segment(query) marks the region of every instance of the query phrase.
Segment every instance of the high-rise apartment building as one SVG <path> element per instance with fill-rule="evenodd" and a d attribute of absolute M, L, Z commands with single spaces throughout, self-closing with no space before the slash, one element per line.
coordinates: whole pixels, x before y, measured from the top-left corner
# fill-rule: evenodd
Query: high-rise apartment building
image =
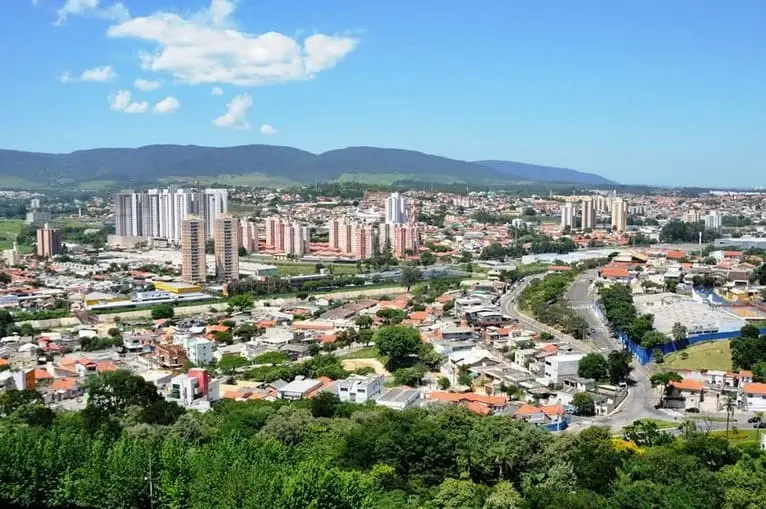
<path fill-rule="evenodd" d="M 286 223 L 283 230 L 285 239 L 284 240 L 285 247 L 284 250 L 285 253 L 297 256 L 302 256 L 309 253 L 310 232 L 308 227 L 297 222 L 290 223 Z"/>
<path fill-rule="evenodd" d="M 62 253 L 62 249 L 61 236 L 59 230 L 52 228 L 46 223 L 45 226 L 37 230 L 37 255 L 41 257 L 51 257 Z"/>
<path fill-rule="evenodd" d="M 701 221 L 702 217 L 701 212 L 697 209 L 692 209 L 683 214 L 682 218 L 683 222 L 688 223 L 697 223 Z"/>
<path fill-rule="evenodd" d="M 169 189 L 152 189 L 144 192 L 124 191 L 115 195 L 114 200 L 116 235 L 130 237 L 163 238 L 177 245 L 181 240 L 181 223 L 187 216 L 197 216 L 206 222 L 206 237 L 212 239 L 216 216 L 228 212 L 228 190 L 212 188 L 197 192 L 185 189 L 167 188 Z"/>
<path fill-rule="evenodd" d="M 394 192 L 387 198 L 385 206 L 385 222 L 393 224 L 402 224 L 407 223 L 408 219 L 407 199 L 398 192 Z"/>
<path fill-rule="evenodd" d="M 127 190 L 116 194 L 114 198 L 114 214 L 116 235 L 126 237 L 134 237 L 141 236 L 141 215 L 140 204 L 137 193 Z"/>
<path fill-rule="evenodd" d="M 417 227 L 407 224 L 402 225 L 380 224 L 378 230 L 378 249 L 382 251 L 389 246 L 394 256 L 398 258 L 404 257 L 408 250 L 416 254 L 419 244 L 419 232 Z"/>
<path fill-rule="evenodd" d="M 627 230 L 627 213 L 628 203 L 622 198 L 613 198 L 611 201 L 611 225 L 612 229 L 618 232 L 623 232 Z"/>
<path fill-rule="evenodd" d="M 244 220 L 240 222 L 240 228 L 239 245 L 245 249 L 249 253 L 254 253 L 258 251 L 258 239 L 259 235 L 257 226 L 255 222 Z"/>
<path fill-rule="evenodd" d="M 719 230 L 722 226 L 722 215 L 716 210 L 712 210 L 704 217 L 705 229 L 708 230 Z"/>
<path fill-rule="evenodd" d="M 216 219 L 214 231 L 214 246 L 216 270 L 216 279 L 219 281 L 231 282 L 239 278 L 239 255 L 238 251 L 240 244 L 239 238 L 240 232 L 239 220 L 227 214 L 220 214 Z"/>
<path fill-rule="evenodd" d="M 297 222 L 291 221 L 286 221 L 277 216 L 273 216 L 266 219 L 265 224 L 265 235 L 267 248 L 280 253 L 290 254 L 298 256 L 303 256 L 309 252 L 310 231 L 308 227 Z"/>
<path fill-rule="evenodd" d="M 366 224 L 356 224 L 352 226 L 351 241 L 351 255 L 358 260 L 365 260 L 371 258 L 375 255 L 374 238 L 372 225 Z"/>
<path fill-rule="evenodd" d="M 596 222 L 596 209 L 594 201 L 592 198 L 586 198 L 581 201 L 582 214 L 581 229 L 594 229 Z"/>
<path fill-rule="evenodd" d="M 575 208 L 574 203 L 569 202 L 561 205 L 561 227 L 563 228 L 568 227 L 572 228 L 574 226 Z"/>
<path fill-rule="evenodd" d="M 189 283 L 194 284 L 205 283 L 207 273 L 205 248 L 206 238 L 206 229 L 204 220 L 197 217 L 188 217 L 182 220 L 181 227 L 182 274 L 183 281 Z"/>

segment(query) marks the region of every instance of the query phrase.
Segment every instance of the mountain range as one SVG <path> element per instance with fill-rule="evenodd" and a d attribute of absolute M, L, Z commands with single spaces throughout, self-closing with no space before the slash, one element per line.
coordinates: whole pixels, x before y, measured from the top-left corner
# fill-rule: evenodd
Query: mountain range
<path fill-rule="evenodd" d="M 453 159 L 411 150 L 370 147 L 350 147 L 317 154 L 290 147 L 267 145 L 249 145 L 229 147 L 209 147 L 189 145 L 153 145 L 136 148 L 101 148 L 58 154 L 0 150 L 0 177 L 16 181 L 30 181 L 56 183 L 103 181 L 119 183 L 152 183 L 167 179 L 211 178 L 225 176 L 261 175 L 295 183 L 311 183 L 337 180 L 368 179 L 378 176 L 410 181 L 479 184 L 499 184 L 517 182 L 549 182 L 591 185 L 607 185 L 615 183 L 598 175 L 574 170 L 507 161 L 490 160 L 471 162 Z"/>

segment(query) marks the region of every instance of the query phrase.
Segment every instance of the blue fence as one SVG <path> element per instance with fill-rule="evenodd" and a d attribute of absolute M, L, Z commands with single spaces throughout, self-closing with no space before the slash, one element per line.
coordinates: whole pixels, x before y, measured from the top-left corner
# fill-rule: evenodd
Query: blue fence
<path fill-rule="evenodd" d="M 655 351 L 660 351 L 665 355 L 685 348 L 694 344 L 703 342 L 734 338 L 740 335 L 739 330 L 714 333 L 700 334 L 691 336 L 683 340 L 670 342 L 656 347 L 649 348 L 645 348 L 637 344 L 624 333 L 620 333 L 619 338 L 625 348 L 633 354 L 643 366 L 652 360 Z M 761 335 L 766 335 L 766 327 L 760 330 Z"/>

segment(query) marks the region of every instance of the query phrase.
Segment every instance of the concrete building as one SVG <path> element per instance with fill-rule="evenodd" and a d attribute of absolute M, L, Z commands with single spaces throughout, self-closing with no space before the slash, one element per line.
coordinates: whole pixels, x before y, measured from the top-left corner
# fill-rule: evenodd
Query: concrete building
<path fill-rule="evenodd" d="M 265 231 L 266 247 L 277 252 L 299 256 L 303 256 L 309 252 L 310 231 L 308 227 L 297 222 L 284 220 L 278 216 L 273 216 L 266 219 L 265 224 Z"/>
<path fill-rule="evenodd" d="M 360 403 L 364 403 L 368 401 L 373 401 L 379 398 L 382 394 L 384 390 L 384 377 L 381 375 L 370 375 L 365 377 L 353 375 L 345 380 L 340 380 L 337 384 L 338 396 L 341 401 Z"/>
<path fill-rule="evenodd" d="M 3 251 L 3 259 L 7 266 L 12 266 L 17 265 L 21 263 L 21 255 L 18 247 L 18 243 L 14 240 L 12 248 Z"/>
<path fill-rule="evenodd" d="M 25 220 L 25 224 L 36 226 L 44 224 L 50 222 L 51 218 L 51 213 L 34 209 L 27 212 Z"/>
<path fill-rule="evenodd" d="M 178 188 L 152 189 L 144 192 L 122 191 L 114 196 L 114 208 L 116 235 L 120 237 L 163 238 L 177 245 L 181 240 L 181 221 L 190 216 L 197 216 L 206 221 L 206 238 L 212 238 L 216 217 L 228 211 L 228 191 L 224 189 L 210 188 L 199 192 Z"/>
<path fill-rule="evenodd" d="M 766 384 L 762 383 L 755 382 L 744 384 L 741 389 L 741 399 L 740 406 L 745 410 L 754 412 L 757 411 L 766 411 Z"/>
<path fill-rule="evenodd" d="M 705 229 L 708 230 L 719 230 L 722 226 L 722 221 L 723 217 L 717 210 L 711 210 L 709 214 L 704 217 Z"/>
<path fill-rule="evenodd" d="M 701 215 L 700 211 L 696 209 L 693 209 L 686 212 L 682 217 L 682 221 L 686 223 L 697 223 L 701 221 Z"/>
<path fill-rule="evenodd" d="M 206 234 L 205 223 L 202 219 L 195 217 L 190 217 L 183 220 L 181 225 L 182 279 L 184 282 L 192 284 L 205 283 L 207 273 L 205 248 Z"/>
<path fill-rule="evenodd" d="M 240 221 L 240 228 L 239 245 L 245 249 L 249 253 L 256 253 L 258 250 L 258 241 L 259 235 L 257 226 L 255 222 L 243 220 L 244 221 Z"/>
<path fill-rule="evenodd" d="M 205 366 L 213 362 L 212 341 L 200 337 L 186 336 L 183 341 L 184 346 L 188 360 L 196 366 Z"/>
<path fill-rule="evenodd" d="M 41 257 L 51 257 L 62 253 L 62 249 L 61 236 L 59 230 L 52 228 L 47 224 L 44 227 L 37 230 L 37 255 Z"/>
<path fill-rule="evenodd" d="M 218 216 L 215 223 L 214 240 L 215 261 L 216 269 L 216 279 L 219 281 L 230 282 L 239 278 L 239 255 L 238 251 L 240 243 L 239 238 L 240 231 L 239 220 L 227 214 Z"/>
<path fill-rule="evenodd" d="M 398 192 L 394 192 L 387 198 L 385 206 L 385 222 L 392 224 L 403 224 L 408 222 L 407 199 Z"/>
<path fill-rule="evenodd" d="M 592 198 L 586 198 L 581 201 L 582 214 L 581 229 L 594 229 L 596 222 L 596 209 L 594 201 Z"/>
<path fill-rule="evenodd" d="M 114 196 L 114 215 L 116 236 L 125 237 L 137 237 L 141 236 L 140 208 L 139 207 L 138 195 L 130 189 L 119 193 Z"/>
<path fill-rule="evenodd" d="M 374 257 L 375 251 L 373 237 L 373 230 L 372 225 L 362 224 L 356 224 L 352 226 L 351 243 L 351 255 L 358 260 L 364 260 Z"/>
<path fill-rule="evenodd" d="M 560 211 L 561 209 L 561 227 L 564 228 L 568 227 L 572 228 L 574 226 L 575 208 L 573 203 L 569 202 L 562 205 Z"/>
<path fill-rule="evenodd" d="M 623 232 L 627 230 L 627 202 L 621 198 L 615 198 L 612 200 L 611 219 L 611 225 L 612 229 L 618 232 Z"/>
<path fill-rule="evenodd" d="M 378 249 L 382 251 L 388 245 L 391 249 L 394 256 L 398 258 L 404 257 L 409 250 L 413 253 L 418 253 L 420 232 L 417 227 L 409 224 L 393 224 L 385 223 L 378 226 Z"/>
<path fill-rule="evenodd" d="M 559 383 L 563 377 L 577 376 L 579 362 L 584 356 L 584 354 L 562 354 L 560 353 L 554 356 L 545 357 L 544 368 L 544 376 L 553 383 Z"/>

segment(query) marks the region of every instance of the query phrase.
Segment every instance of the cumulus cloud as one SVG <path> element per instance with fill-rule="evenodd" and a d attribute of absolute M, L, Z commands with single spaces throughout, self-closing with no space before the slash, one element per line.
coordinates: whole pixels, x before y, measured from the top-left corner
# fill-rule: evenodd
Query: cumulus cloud
<path fill-rule="evenodd" d="M 218 87 L 213 87 L 211 91 L 211 94 L 215 96 L 220 96 L 224 93 L 222 88 Z"/>
<path fill-rule="evenodd" d="M 170 74 L 183 84 L 210 84 L 223 83 L 241 86 L 253 86 L 309 79 L 321 72 L 333 67 L 357 47 L 358 40 L 351 37 L 316 34 L 300 41 L 276 32 L 253 34 L 238 30 L 229 22 L 236 6 L 231 0 L 212 0 L 209 8 L 195 15 L 185 17 L 173 12 L 160 12 L 144 17 L 135 17 L 109 27 L 107 35 L 113 38 L 132 38 L 154 43 L 155 51 L 139 53 L 139 61 L 144 70 Z"/>
<path fill-rule="evenodd" d="M 163 114 L 172 113 L 180 108 L 180 103 L 176 98 L 172 96 L 168 96 L 160 101 L 155 105 L 153 109 L 155 113 Z"/>
<path fill-rule="evenodd" d="M 160 83 L 157 81 L 142 79 L 136 79 L 134 82 L 134 87 L 139 90 L 144 91 L 151 91 L 155 90 L 160 87 Z"/>
<path fill-rule="evenodd" d="M 123 21 L 131 17 L 127 8 L 122 2 L 117 2 L 101 8 L 100 0 L 66 0 L 62 6 L 57 11 L 56 25 L 61 25 L 65 23 L 68 17 L 77 15 L 84 16 L 88 15 L 118 21 Z"/>
<path fill-rule="evenodd" d="M 242 130 L 250 129 L 251 126 L 246 117 L 248 111 L 253 105 L 252 97 L 247 94 L 241 94 L 233 98 L 227 105 L 227 112 L 217 118 L 212 122 L 215 126 L 223 128 L 244 129 Z"/>
<path fill-rule="evenodd" d="M 75 80 L 69 71 L 65 71 L 59 75 L 58 80 L 62 83 L 66 84 L 71 83 Z"/>
<path fill-rule="evenodd" d="M 148 108 L 148 103 L 144 101 L 142 102 L 132 102 L 132 95 L 130 91 L 126 90 L 119 90 L 117 93 L 111 94 L 108 99 L 111 110 L 132 114 L 145 113 Z"/>
<path fill-rule="evenodd" d="M 266 135 L 274 135 L 278 132 L 276 128 L 269 124 L 263 124 L 260 128 L 260 130 L 261 134 Z"/>
<path fill-rule="evenodd" d="M 80 76 L 80 81 L 103 82 L 111 80 L 116 77 L 116 73 L 111 66 L 107 65 L 108 66 L 95 67 L 84 71 Z"/>

